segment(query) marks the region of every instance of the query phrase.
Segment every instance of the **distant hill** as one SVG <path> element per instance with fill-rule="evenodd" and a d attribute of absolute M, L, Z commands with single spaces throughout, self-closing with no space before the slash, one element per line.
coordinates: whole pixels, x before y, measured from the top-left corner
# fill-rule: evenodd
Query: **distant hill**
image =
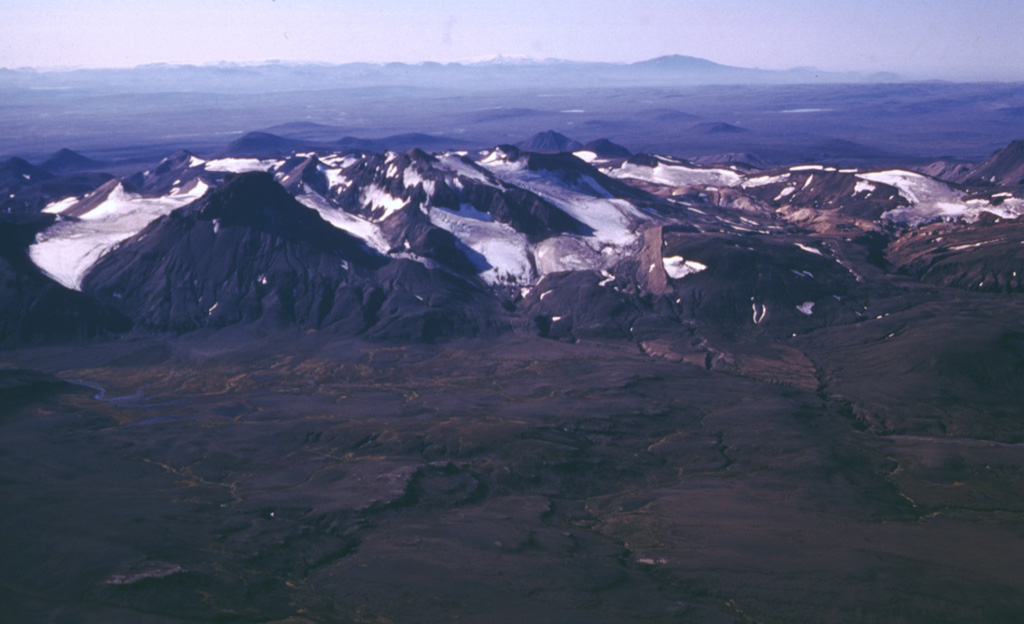
<path fill-rule="evenodd" d="M 711 134 L 735 134 L 749 132 L 749 130 L 735 125 L 723 122 L 706 122 L 692 126 L 691 130 L 698 133 Z"/>
<path fill-rule="evenodd" d="M 525 141 L 520 142 L 516 146 L 526 151 L 546 153 L 552 153 L 569 152 L 577 150 L 583 147 L 579 142 L 575 141 L 564 135 L 552 130 L 548 130 L 537 134 Z"/>
<path fill-rule="evenodd" d="M 250 132 L 229 144 L 225 154 L 230 156 L 241 157 L 273 158 L 278 157 L 296 150 L 304 149 L 311 146 L 308 142 L 283 137 L 265 132 Z"/>
<path fill-rule="evenodd" d="M 40 168 L 51 173 L 57 174 L 100 169 L 104 167 L 106 163 L 88 158 L 70 149 L 64 148 L 54 154 L 40 165 Z"/>

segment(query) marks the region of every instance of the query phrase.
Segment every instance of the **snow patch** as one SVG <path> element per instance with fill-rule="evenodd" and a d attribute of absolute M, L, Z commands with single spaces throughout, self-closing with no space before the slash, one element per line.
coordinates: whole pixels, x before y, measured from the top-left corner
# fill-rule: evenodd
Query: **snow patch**
<path fill-rule="evenodd" d="M 241 173 L 256 171 L 262 171 L 267 172 L 275 168 L 282 163 L 278 160 L 262 160 L 254 158 L 225 158 L 215 160 L 207 161 L 204 166 L 205 170 L 210 172 Z"/>
<path fill-rule="evenodd" d="M 73 197 L 69 197 L 49 204 L 42 210 L 43 213 L 50 214 L 60 214 L 78 202 L 80 198 Z M 12 193 L 11 198 L 16 197 Z"/>
<path fill-rule="evenodd" d="M 810 253 L 815 254 L 819 256 L 824 256 L 824 254 L 819 250 L 813 247 L 799 243 L 794 243 L 794 245 L 803 250 Z"/>
<path fill-rule="evenodd" d="M 873 184 L 865 180 L 858 180 L 855 186 L 854 191 L 854 195 L 866 192 L 866 193 L 870 193 L 875 191 L 877 187 Z"/>
<path fill-rule="evenodd" d="M 777 202 L 793 194 L 797 188 L 790 186 L 781 189 L 780 193 L 772 200 Z"/>
<path fill-rule="evenodd" d="M 790 178 L 790 174 L 786 174 L 771 176 L 759 176 L 745 180 L 741 186 L 744 188 L 755 188 L 772 184 L 781 183 L 785 182 Z"/>
<path fill-rule="evenodd" d="M 342 168 L 336 168 L 320 165 L 317 170 L 326 178 L 328 185 L 328 189 L 332 192 L 347 189 L 351 182 L 343 173 Z"/>
<path fill-rule="evenodd" d="M 598 155 L 594 152 L 586 150 L 579 150 L 581 151 L 573 152 L 574 156 L 587 163 L 591 163 L 598 159 Z"/>
<path fill-rule="evenodd" d="M 681 256 L 663 257 L 663 264 L 666 274 L 673 279 L 681 279 L 693 274 L 701 272 L 707 269 L 707 266 L 699 262 L 692 260 L 687 260 Z"/>
<path fill-rule="evenodd" d="M 759 325 L 764 319 L 766 315 L 767 311 L 767 306 L 759 304 L 755 302 L 752 302 L 752 319 L 755 325 Z"/>
<path fill-rule="evenodd" d="M 374 184 L 370 184 L 363 189 L 361 196 L 361 204 L 368 207 L 371 212 L 379 209 L 383 211 L 378 220 L 383 220 L 387 218 L 392 214 L 407 205 L 407 200 L 390 195 L 387 191 Z"/>
<path fill-rule="evenodd" d="M 297 201 L 309 208 L 316 210 L 322 218 L 336 228 L 345 231 L 362 240 L 370 247 L 383 254 L 387 254 L 390 247 L 379 227 L 373 222 L 335 207 L 319 195 L 305 187 L 306 193 L 296 196 Z"/>
<path fill-rule="evenodd" d="M 803 314 L 809 316 L 813 314 L 814 302 L 808 301 L 796 306 L 797 310 Z"/>

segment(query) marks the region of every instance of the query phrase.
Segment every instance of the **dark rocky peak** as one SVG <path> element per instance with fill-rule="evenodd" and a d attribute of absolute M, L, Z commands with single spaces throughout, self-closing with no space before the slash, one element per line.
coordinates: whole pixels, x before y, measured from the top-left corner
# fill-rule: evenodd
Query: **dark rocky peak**
<path fill-rule="evenodd" d="M 295 156 L 286 160 L 279 169 L 278 180 L 283 187 L 290 193 L 300 195 L 303 191 L 303 185 L 323 196 L 329 194 L 329 184 L 326 176 L 323 171 L 325 165 L 314 155 Z"/>
<path fill-rule="evenodd" d="M 267 172 L 248 172 L 229 176 L 223 184 L 199 200 L 174 213 L 204 221 L 217 221 L 218 228 L 231 227 L 247 227 L 274 234 L 283 238 L 307 239 L 329 243 L 339 234 L 344 234 L 323 220 L 317 212 L 300 204 Z"/>
<path fill-rule="evenodd" d="M 564 135 L 552 130 L 548 130 L 537 134 L 527 140 L 516 145 L 526 151 L 535 152 L 550 153 L 571 152 L 579 149 L 583 146 L 579 142 L 575 141 Z"/>
<path fill-rule="evenodd" d="M 1024 140 L 1019 139 L 1017 140 L 1013 140 L 1007 147 L 997 151 L 994 155 L 997 154 L 1005 155 L 1012 154 L 1016 159 L 1024 158 Z"/>
<path fill-rule="evenodd" d="M 147 195 L 162 195 L 167 194 L 178 188 L 182 188 L 194 179 L 205 179 L 213 186 L 223 180 L 225 173 L 207 172 L 202 166 L 203 160 L 186 150 L 180 150 L 160 161 L 154 168 L 144 171 L 138 172 L 125 180 L 128 185 Z"/>
<path fill-rule="evenodd" d="M 543 153 L 526 153 L 524 156 L 527 168 L 532 171 L 545 173 L 554 176 L 564 185 L 584 194 L 607 197 L 619 197 L 636 198 L 644 195 L 635 188 L 607 176 L 592 165 L 567 152 L 553 154 Z"/>
<path fill-rule="evenodd" d="M 13 157 L 0 163 L 0 184 L 5 188 L 12 188 L 32 184 L 53 178 L 53 175 L 45 170 L 35 166 L 20 157 Z"/>
<path fill-rule="evenodd" d="M 187 150 L 179 150 L 164 159 L 151 171 L 155 174 L 163 174 L 173 172 L 184 171 L 200 161 L 195 155 Z"/>
<path fill-rule="evenodd" d="M 118 192 L 119 188 L 126 192 L 131 192 L 138 189 L 130 184 L 125 183 L 113 177 L 91 192 L 87 194 L 75 204 L 65 210 L 61 213 L 62 217 L 80 217 L 88 213 L 108 200 L 113 193 Z"/>
<path fill-rule="evenodd" d="M 310 148 L 309 144 L 303 141 L 287 138 L 264 132 L 251 132 L 229 144 L 225 152 L 225 156 L 240 157 L 271 158 L 278 158 L 289 155 L 294 152 Z"/>
<path fill-rule="evenodd" d="M 41 164 L 40 168 L 55 174 L 92 170 L 98 169 L 104 167 L 106 163 L 90 159 L 65 147 L 54 154 Z"/>
<path fill-rule="evenodd" d="M 1006 147 L 996 151 L 992 156 L 963 176 L 961 181 L 966 185 L 987 186 L 1019 186 L 1024 185 L 1024 140 L 1015 140 Z"/>
<path fill-rule="evenodd" d="M 500 144 L 494 148 L 491 153 L 494 158 L 502 159 L 508 162 L 516 162 L 523 156 L 523 151 L 517 146 L 510 144 Z"/>
<path fill-rule="evenodd" d="M 415 147 L 405 152 L 404 156 L 409 159 L 410 162 L 427 167 L 433 166 L 439 160 L 433 155 L 428 153 L 417 147 Z"/>
<path fill-rule="evenodd" d="M 601 158 L 628 158 L 633 154 L 625 147 L 615 143 L 610 140 L 605 138 L 601 138 L 587 143 L 582 146 L 583 150 L 591 151 Z"/>
<path fill-rule="evenodd" d="M 568 177 L 577 178 L 582 175 L 587 175 L 591 173 L 597 173 L 596 169 L 568 152 L 552 153 L 542 153 L 532 152 L 526 154 L 524 159 L 528 169 L 532 171 L 544 171 L 561 173 Z"/>
<path fill-rule="evenodd" d="M 946 181 L 956 183 L 968 176 L 973 168 L 973 164 L 946 160 L 938 160 L 921 167 L 915 168 L 916 171 L 925 175 Z"/>
<path fill-rule="evenodd" d="M 103 257 L 83 279 L 83 290 L 123 312 L 146 328 L 185 331 L 204 326 L 220 326 L 263 319 L 273 323 L 318 326 L 344 318 L 358 325 L 362 322 L 363 290 L 343 288 L 364 279 L 389 262 L 356 238 L 326 223 L 317 212 L 299 204 L 266 172 L 231 175 L 224 184 L 193 203 L 156 220 Z"/>

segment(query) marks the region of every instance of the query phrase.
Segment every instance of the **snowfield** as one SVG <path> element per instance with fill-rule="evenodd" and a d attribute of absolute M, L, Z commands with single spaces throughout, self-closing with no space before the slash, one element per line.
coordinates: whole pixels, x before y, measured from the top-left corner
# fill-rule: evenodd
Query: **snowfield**
<path fill-rule="evenodd" d="M 885 212 L 881 218 L 914 227 L 937 220 L 975 222 L 984 211 L 1005 218 L 1014 219 L 1024 215 L 1024 200 L 1004 200 L 997 206 L 986 200 L 964 200 L 964 193 L 937 179 L 913 172 L 901 170 L 891 170 L 868 173 L 858 173 L 857 177 L 870 182 L 885 184 L 895 187 L 910 205 Z"/>
<path fill-rule="evenodd" d="M 619 179 L 633 179 L 662 185 L 675 187 L 701 185 L 705 186 L 728 187 L 738 186 L 744 180 L 742 175 L 729 169 L 692 167 L 678 162 L 659 159 L 659 163 L 653 167 L 625 162 L 620 167 L 609 169 L 603 172 L 611 177 Z"/>
<path fill-rule="evenodd" d="M 309 208 L 316 210 L 322 218 L 333 226 L 363 240 L 370 247 L 383 254 L 387 254 L 390 247 L 378 225 L 368 220 L 335 207 L 320 195 L 303 185 L 304 193 L 296 196 L 296 200 Z"/>
<path fill-rule="evenodd" d="M 202 197 L 210 187 L 199 180 L 193 187 L 164 197 L 152 198 L 140 197 L 126 192 L 123 185 L 118 184 L 101 204 L 74 220 L 60 220 L 37 236 L 36 242 L 29 247 L 29 257 L 42 271 L 64 286 L 76 290 L 80 290 L 83 279 L 93 265 L 120 242 L 137 234 L 153 221 Z M 49 208 L 63 212 L 75 204 L 59 202 Z"/>
<path fill-rule="evenodd" d="M 234 173 L 240 173 L 256 171 L 270 171 L 281 165 L 283 161 L 277 160 L 262 160 L 254 158 L 224 158 L 205 162 L 204 166 L 205 170 L 211 172 Z M 190 167 L 193 166 L 190 160 Z"/>
<path fill-rule="evenodd" d="M 529 171 L 520 163 L 507 163 L 499 159 L 485 160 L 487 168 L 498 178 L 508 183 L 530 191 L 548 201 L 593 230 L 593 237 L 598 250 L 603 247 L 632 248 L 638 241 L 637 226 L 649 218 L 625 200 L 602 197 L 597 198 L 567 188 L 551 174 Z"/>
<path fill-rule="evenodd" d="M 468 205 L 463 205 L 458 212 L 434 207 L 428 209 L 428 216 L 433 224 L 452 233 L 465 245 L 482 256 L 486 260 L 487 266 L 477 266 L 482 279 L 489 284 L 508 283 L 523 285 L 533 284 L 537 276 L 530 262 L 530 247 L 527 237 L 507 225 L 494 221 L 487 214 L 477 211 Z"/>

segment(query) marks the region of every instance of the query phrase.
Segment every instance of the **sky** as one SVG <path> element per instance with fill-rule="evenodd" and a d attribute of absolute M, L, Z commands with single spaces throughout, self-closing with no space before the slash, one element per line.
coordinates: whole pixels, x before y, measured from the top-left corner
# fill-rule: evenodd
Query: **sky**
<path fill-rule="evenodd" d="M 276 60 L 340 63 L 359 61 L 375 62 L 470 61 L 502 56 L 619 62 L 633 62 L 670 54 L 697 56 L 728 65 L 774 69 L 811 66 L 828 71 L 892 71 L 912 79 L 987 80 L 1024 80 L 1024 0 L 643 0 L 516 0 L 508 3 L 479 0 L 389 0 L 368 1 L 323 0 L 0 0 L 0 68 L 127 67 L 151 63 L 195 64 Z"/>

